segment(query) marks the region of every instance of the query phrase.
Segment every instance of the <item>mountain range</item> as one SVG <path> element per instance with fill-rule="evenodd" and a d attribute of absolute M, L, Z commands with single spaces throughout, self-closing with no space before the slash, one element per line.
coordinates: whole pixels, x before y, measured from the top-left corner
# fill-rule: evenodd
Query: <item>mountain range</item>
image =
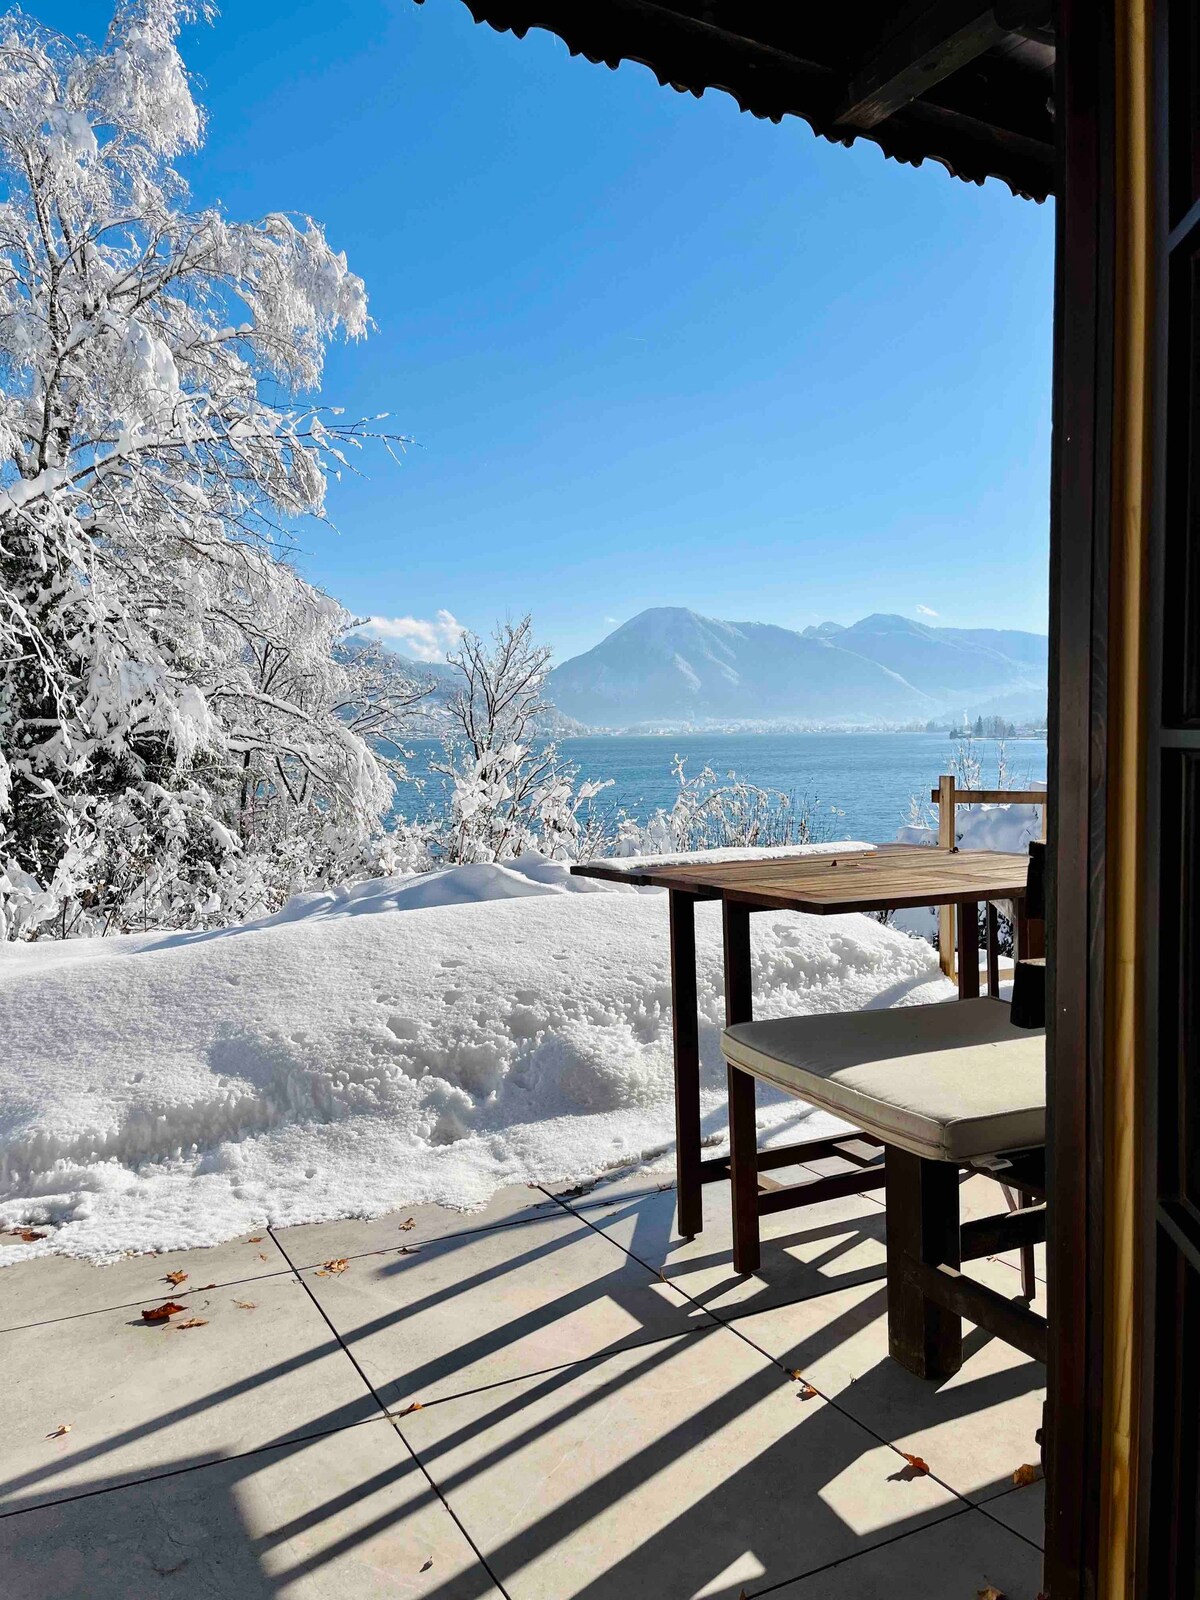
<path fill-rule="evenodd" d="M 828 622 L 798 631 L 771 624 L 719 620 L 680 607 L 655 607 L 634 616 L 590 650 L 555 667 L 547 683 L 548 696 L 565 716 L 595 728 L 884 724 L 995 714 L 1017 721 L 1045 716 L 1048 642 L 1044 635 L 1012 630 L 938 628 L 894 614 L 873 614 L 849 626 Z"/>

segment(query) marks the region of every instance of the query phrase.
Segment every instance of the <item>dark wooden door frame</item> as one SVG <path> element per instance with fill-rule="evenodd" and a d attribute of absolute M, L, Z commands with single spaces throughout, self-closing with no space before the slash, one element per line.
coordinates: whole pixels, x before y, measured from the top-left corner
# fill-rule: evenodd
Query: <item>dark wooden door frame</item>
<path fill-rule="evenodd" d="M 1060 132 L 1056 245 L 1050 600 L 1049 789 L 1048 886 L 1048 1037 L 1049 1073 L 1047 1182 L 1051 1208 L 1048 1242 L 1048 1344 L 1046 1586 L 1052 1600 L 1096 1600 L 1098 1579 L 1102 1396 L 1104 1187 L 1103 1142 L 1106 795 L 1108 781 L 1107 690 L 1114 380 L 1115 124 L 1114 44 L 1111 5 L 1099 0 L 1059 0 L 1056 108 Z"/>

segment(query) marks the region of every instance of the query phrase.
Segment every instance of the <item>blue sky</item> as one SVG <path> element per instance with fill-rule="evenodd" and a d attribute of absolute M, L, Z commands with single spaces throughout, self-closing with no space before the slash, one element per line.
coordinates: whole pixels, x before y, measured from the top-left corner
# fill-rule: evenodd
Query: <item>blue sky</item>
<path fill-rule="evenodd" d="M 946 626 L 1046 627 L 1053 214 L 991 182 L 979 188 L 884 160 L 874 146 L 832 147 L 795 119 L 777 127 L 741 114 L 726 95 L 678 96 L 635 65 L 613 72 L 570 57 L 559 41 L 537 30 L 522 42 L 475 25 L 461 0 L 356 0 L 356 4 L 230 0 L 213 26 L 188 28 L 182 46 L 211 119 L 208 145 L 186 167 L 196 197 L 246 219 L 277 208 L 312 213 L 367 281 L 376 329 L 368 342 L 332 351 L 323 393 L 351 413 L 386 411 L 415 442 L 400 466 L 368 456 L 365 480 L 335 484 L 329 505 L 339 531 L 304 528 L 302 570 L 361 614 L 432 619 L 443 610 L 476 629 L 528 609 L 560 659 L 587 647 L 644 606 L 679 603 L 716 616 L 801 626 L 828 618 L 848 622 L 870 611 L 935 612 Z M 27 0 L 27 9 L 62 31 L 103 34 L 108 5 Z"/>

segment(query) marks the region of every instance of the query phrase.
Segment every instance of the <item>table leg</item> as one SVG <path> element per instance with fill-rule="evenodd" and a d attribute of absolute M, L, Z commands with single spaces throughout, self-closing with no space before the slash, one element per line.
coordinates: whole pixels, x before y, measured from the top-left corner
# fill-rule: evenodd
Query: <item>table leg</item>
<path fill-rule="evenodd" d="M 979 950 L 978 905 L 975 901 L 958 905 L 958 979 L 960 999 L 978 998 L 980 993 L 979 970 Z"/>
<path fill-rule="evenodd" d="M 695 898 L 671 889 L 669 899 L 673 1050 L 676 1132 L 677 1229 L 682 1236 L 690 1238 L 702 1231 L 701 1134 L 697 983 L 695 943 Z"/>
<path fill-rule="evenodd" d="M 737 1274 L 756 1272 L 760 1259 L 759 1242 L 755 1079 L 727 1065 L 728 1078 L 732 1189 L 733 1261 Z M 726 1025 L 753 1019 L 749 908 L 722 900 L 725 971 Z"/>

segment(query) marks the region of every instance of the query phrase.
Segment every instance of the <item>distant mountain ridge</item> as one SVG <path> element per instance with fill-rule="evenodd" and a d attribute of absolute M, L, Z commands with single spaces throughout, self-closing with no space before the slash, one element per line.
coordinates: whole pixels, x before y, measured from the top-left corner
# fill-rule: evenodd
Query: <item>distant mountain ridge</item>
<path fill-rule="evenodd" d="M 555 667 L 547 684 L 549 696 L 564 715 L 593 727 L 807 724 L 887 724 L 994 713 L 1018 720 L 1045 715 L 1048 647 L 1046 636 L 1014 630 L 941 628 L 891 614 L 875 614 L 847 627 L 831 622 L 797 631 L 770 624 L 719 620 L 677 607 L 655 607 L 635 616 L 590 650 Z"/>

